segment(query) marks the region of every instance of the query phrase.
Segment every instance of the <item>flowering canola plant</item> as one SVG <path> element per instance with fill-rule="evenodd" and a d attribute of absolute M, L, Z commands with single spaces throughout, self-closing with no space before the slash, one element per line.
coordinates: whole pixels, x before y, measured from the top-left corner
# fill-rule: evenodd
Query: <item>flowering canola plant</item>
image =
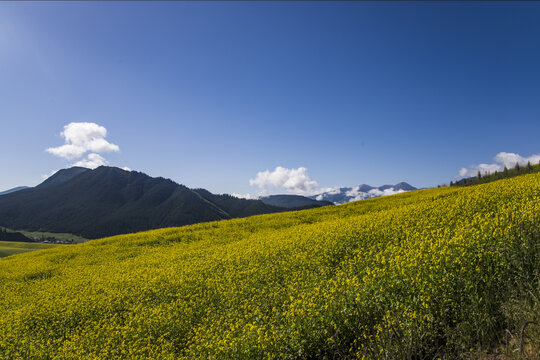
<path fill-rule="evenodd" d="M 523 246 L 521 227 L 540 224 L 540 174 L 533 174 L 471 187 L 428 189 L 336 206 L 170 228 L 112 237 L 71 246 L 63 246 L 0 259 L 0 359 L 174 359 L 407 358 L 433 355 L 442 348 L 458 352 L 475 344 L 491 341 L 500 322 L 500 309 L 509 275 L 509 254 Z"/>

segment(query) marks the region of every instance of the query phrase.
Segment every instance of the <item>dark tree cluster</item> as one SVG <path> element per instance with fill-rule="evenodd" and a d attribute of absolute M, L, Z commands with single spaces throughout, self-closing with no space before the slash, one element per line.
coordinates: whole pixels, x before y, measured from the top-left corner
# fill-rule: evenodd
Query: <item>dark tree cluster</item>
<path fill-rule="evenodd" d="M 468 186 L 478 184 L 486 183 L 502 179 L 514 177 L 520 175 L 531 173 L 540 172 L 540 163 L 534 165 L 529 162 L 526 166 L 520 166 L 518 162 L 512 169 L 508 169 L 505 165 L 503 171 L 496 171 L 492 173 L 485 172 L 487 173 L 481 174 L 479 170 L 477 176 L 462 179 L 455 182 L 451 181 L 449 186 Z"/>
<path fill-rule="evenodd" d="M 8 231 L 8 230 L 4 228 L 0 228 L 0 241 L 21 242 L 33 242 L 33 240 L 25 236 L 21 233 L 12 231 Z"/>

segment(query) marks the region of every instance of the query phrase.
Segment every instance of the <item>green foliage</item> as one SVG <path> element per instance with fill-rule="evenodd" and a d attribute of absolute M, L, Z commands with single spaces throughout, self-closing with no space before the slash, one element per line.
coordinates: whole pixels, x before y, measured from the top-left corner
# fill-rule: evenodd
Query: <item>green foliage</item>
<path fill-rule="evenodd" d="M 540 223 L 540 173 L 467 188 L 446 187 L 412 192 L 331 207 L 207 223 L 119 236 L 0 259 L 0 358 L 11 359 L 313 359 L 361 358 L 416 359 L 455 358 L 475 349 L 489 349 L 502 343 L 506 327 L 514 334 L 522 319 L 538 322 L 538 301 L 524 295 L 538 279 L 538 234 Z M 532 304 L 530 313 L 509 314 L 522 300 Z M 535 351 L 533 340 L 528 339 L 525 354 Z"/>

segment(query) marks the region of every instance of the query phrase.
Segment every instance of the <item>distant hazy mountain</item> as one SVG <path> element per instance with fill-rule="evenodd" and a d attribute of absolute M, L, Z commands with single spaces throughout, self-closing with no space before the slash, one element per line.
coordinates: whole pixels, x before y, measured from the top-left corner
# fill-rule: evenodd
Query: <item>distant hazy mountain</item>
<path fill-rule="evenodd" d="M 194 189 L 192 190 L 205 199 L 218 206 L 226 212 L 231 218 L 249 216 L 258 214 L 269 213 L 284 211 L 285 209 L 273 206 L 270 204 L 266 204 L 262 201 L 258 200 L 251 200 L 238 198 L 227 194 L 213 194 L 207 190 L 203 189 Z"/>
<path fill-rule="evenodd" d="M 354 187 L 345 187 L 337 188 L 309 197 L 312 199 L 320 201 L 329 201 L 335 204 L 341 204 L 353 201 L 367 199 L 382 196 L 394 194 L 407 191 L 417 190 L 418 189 L 405 182 L 401 182 L 394 185 L 385 185 L 378 187 L 374 187 L 364 184 Z"/>
<path fill-rule="evenodd" d="M 302 196 L 296 195 L 271 195 L 266 197 L 261 197 L 260 200 L 265 204 L 279 207 L 290 208 L 288 209 L 295 208 L 318 207 L 322 206 L 333 205 L 333 203 L 328 201 L 320 201 L 310 198 Z"/>
<path fill-rule="evenodd" d="M 102 166 L 96 169 L 74 168 L 61 170 L 36 187 L 0 196 L 0 226 L 15 229 L 69 233 L 89 238 L 94 238 L 164 227 L 176 226 L 257 214 L 285 211 L 286 209 L 268 205 L 258 200 L 239 199 L 228 195 L 215 195 L 203 189 L 193 190 L 165 178 L 153 178 L 143 173 Z"/>
<path fill-rule="evenodd" d="M 29 188 L 30 187 L 24 186 L 21 186 L 17 187 L 0 192 L 0 196 L 1 195 L 7 194 L 22 190 Z"/>

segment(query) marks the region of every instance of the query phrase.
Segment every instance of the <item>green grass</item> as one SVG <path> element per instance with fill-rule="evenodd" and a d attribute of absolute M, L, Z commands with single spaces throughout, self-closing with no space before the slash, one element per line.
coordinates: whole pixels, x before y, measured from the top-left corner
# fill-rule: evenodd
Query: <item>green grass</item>
<path fill-rule="evenodd" d="M 0 258 L 5 257 L 16 254 L 28 252 L 38 250 L 54 248 L 59 245 L 53 244 L 34 243 L 22 242 L 0 242 Z"/>
<path fill-rule="evenodd" d="M 90 240 L 83 237 L 67 233 L 62 233 L 40 232 L 34 231 L 16 230 L 19 232 L 28 237 L 39 241 L 40 239 L 45 238 L 49 238 L 51 237 L 60 240 L 73 240 L 74 243 L 82 243 Z"/>

